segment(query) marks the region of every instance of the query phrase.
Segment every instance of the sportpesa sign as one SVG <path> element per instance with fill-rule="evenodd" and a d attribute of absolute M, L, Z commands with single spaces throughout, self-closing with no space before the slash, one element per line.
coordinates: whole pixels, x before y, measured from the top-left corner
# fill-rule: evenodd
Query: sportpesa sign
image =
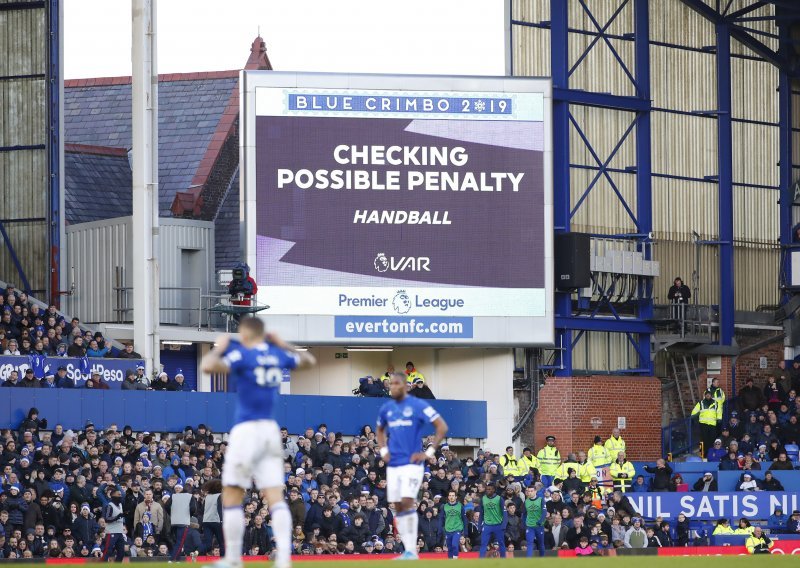
<path fill-rule="evenodd" d="M 242 187 L 246 257 L 259 286 L 259 300 L 271 306 L 266 315 L 272 328 L 304 343 L 472 345 L 545 345 L 553 342 L 550 81 L 538 79 L 346 75 L 244 72 L 242 76 Z"/>

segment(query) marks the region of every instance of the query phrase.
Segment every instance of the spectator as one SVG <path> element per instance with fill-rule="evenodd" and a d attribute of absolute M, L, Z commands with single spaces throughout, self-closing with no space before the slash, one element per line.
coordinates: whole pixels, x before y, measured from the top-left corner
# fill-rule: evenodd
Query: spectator
<path fill-rule="evenodd" d="M 654 474 L 651 489 L 654 492 L 663 492 L 670 491 L 672 470 L 671 468 L 664 459 L 658 459 L 655 467 L 645 465 L 644 470 L 649 473 Z"/>
<path fill-rule="evenodd" d="M 145 373 L 145 368 L 142 364 L 138 364 L 136 368 L 136 381 L 144 385 L 146 389 L 150 389 L 151 385 L 151 381 L 149 377 Z"/>
<path fill-rule="evenodd" d="M 63 365 L 58 367 L 55 380 L 57 388 L 75 388 L 74 382 L 67 374 L 67 368 Z"/>
<path fill-rule="evenodd" d="M 737 490 L 742 491 L 756 491 L 760 490 L 758 483 L 753 477 L 750 473 L 743 473 L 741 481 L 737 487 Z"/>
<path fill-rule="evenodd" d="M 760 489 L 766 491 L 784 491 L 784 487 L 778 479 L 774 477 L 772 471 L 766 471 L 764 480 L 761 482 Z"/>
<path fill-rule="evenodd" d="M 633 484 L 632 489 L 632 493 L 640 493 L 649 491 L 649 487 L 646 482 L 644 476 L 640 474 L 636 478 Z"/>
<path fill-rule="evenodd" d="M 130 369 L 126 371 L 125 378 L 122 383 L 121 388 L 123 390 L 140 390 L 142 391 L 147 390 L 144 385 L 136 381 L 136 376 L 133 370 Z"/>
<path fill-rule="evenodd" d="M 783 512 L 782 507 L 778 506 L 775 509 L 773 513 L 768 519 L 767 526 L 771 534 L 782 534 L 786 530 L 788 518 Z"/>
<path fill-rule="evenodd" d="M 85 388 L 89 389 L 108 390 L 110 389 L 109 385 L 102 378 L 101 374 L 97 371 L 92 371 L 90 378 L 86 382 Z"/>
<path fill-rule="evenodd" d="M 745 381 L 745 386 L 738 393 L 738 403 L 740 413 L 748 413 L 758 410 L 764 403 L 764 398 L 762 390 L 755 387 L 753 379 L 749 376 Z"/>
<path fill-rule="evenodd" d="M 5 350 L 3 354 L 6 355 L 18 356 L 21 354 L 19 350 L 18 343 L 16 339 L 10 339 Z M 7 313 L 4 317 L 10 319 L 10 315 Z"/>
<path fill-rule="evenodd" d="M 793 510 L 792 514 L 786 525 L 786 534 L 796 535 L 800 534 L 800 510 Z"/>
<path fill-rule="evenodd" d="M 703 477 L 699 479 L 695 482 L 693 486 L 693 490 L 697 492 L 714 492 L 718 491 L 718 487 L 717 482 L 713 477 L 712 472 L 705 472 Z"/>
<path fill-rule="evenodd" d="M 723 441 L 719 438 L 714 440 L 713 446 L 709 449 L 708 453 L 707 462 L 719 462 L 726 455 L 727 451 L 723 446 Z"/>
<path fill-rule="evenodd" d="M 27 368 L 25 372 L 23 380 L 19 383 L 18 387 L 29 388 L 40 388 L 41 386 L 39 380 L 35 377 L 34 372 L 32 368 Z"/>
<path fill-rule="evenodd" d="M 409 394 L 418 398 L 423 399 L 427 399 L 431 400 L 435 398 L 430 388 L 425 384 L 424 379 L 421 375 L 414 377 L 412 384 L 411 391 L 410 389 Z"/>
<path fill-rule="evenodd" d="M 642 527 L 642 519 L 638 517 L 632 518 L 632 526 L 625 532 L 624 543 L 625 548 L 646 548 L 648 544 L 646 531 Z"/>
<path fill-rule="evenodd" d="M 781 381 L 787 378 L 788 372 L 780 366 L 785 366 L 785 362 L 781 361 L 778 368 L 774 374 L 767 378 L 768 381 L 763 390 L 764 400 L 769 407 L 769 409 L 774 411 L 778 410 L 785 397 L 785 394 L 779 383 L 777 382 L 776 377 L 781 377 Z"/>
<path fill-rule="evenodd" d="M 169 378 L 166 372 L 162 372 L 158 376 L 157 380 L 151 385 L 152 390 L 161 391 L 166 391 L 170 384 Z"/>
<path fill-rule="evenodd" d="M 784 450 L 778 454 L 778 459 L 773 462 L 768 470 L 775 471 L 790 471 L 794 469 L 792 463 L 788 459 L 788 457 Z"/>
<path fill-rule="evenodd" d="M 141 355 L 134 351 L 134 343 L 126 343 L 123 350 L 119 352 L 116 356 L 117 358 L 128 359 L 141 359 Z"/>
<path fill-rule="evenodd" d="M 55 379 L 55 374 L 48 371 L 45 375 L 44 379 L 40 380 L 40 388 L 58 388 Z"/>
<path fill-rule="evenodd" d="M 70 357 L 74 357 L 79 358 L 86 356 L 86 349 L 83 343 L 83 337 L 80 335 L 76 335 L 73 340 L 73 343 L 69 347 L 66 354 Z"/>
<path fill-rule="evenodd" d="M 668 292 L 668 298 L 671 303 L 677 303 L 688 304 L 691 297 L 691 292 L 688 286 L 684 284 L 681 277 L 676 277 Z"/>
<path fill-rule="evenodd" d="M 19 386 L 19 376 L 17 370 L 10 370 L 8 376 L 4 382 L 0 386 L 5 387 L 15 387 Z"/>
<path fill-rule="evenodd" d="M 177 369 L 175 376 L 173 381 L 169 383 L 166 390 L 176 392 L 191 392 L 192 390 L 189 385 L 185 383 L 185 377 L 182 369 Z"/>
<path fill-rule="evenodd" d="M 370 376 L 359 378 L 359 394 L 366 397 L 384 397 L 389 394 L 385 391 L 381 382 L 376 380 L 370 375 Z"/>

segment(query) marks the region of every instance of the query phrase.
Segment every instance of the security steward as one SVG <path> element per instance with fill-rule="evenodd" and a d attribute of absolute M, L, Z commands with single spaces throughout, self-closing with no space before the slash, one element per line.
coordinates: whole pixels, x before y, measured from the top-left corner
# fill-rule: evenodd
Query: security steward
<path fill-rule="evenodd" d="M 690 416 L 698 415 L 703 445 L 703 457 L 707 457 L 709 451 L 713 446 L 714 441 L 716 437 L 716 431 L 719 411 L 717 402 L 713 398 L 711 390 L 706 390 L 703 399 L 697 403 Z"/>
<path fill-rule="evenodd" d="M 546 446 L 541 449 L 537 455 L 540 465 L 541 478 L 542 482 L 546 488 L 552 485 L 561 463 L 561 457 L 559 451 L 555 446 L 556 437 L 549 434 L 546 438 Z"/>
<path fill-rule="evenodd" d="M 538 459 L 529 447 L 525 447 L 523 450 L 523 455 L 519 459 L 518 467 L 525 472 L 521 475 L 527 475 L 531 469 L 535 470 L 534 474 L 540 474 L 540 464 Z"/>
<path fill-rule="evenodd" d="M 774 542 L 769 537 L 765 535 L 760 527 L 756 526 L 753 531 L 752 535 L 747 538 L 745 545 L 750 554 L 769 554 L 771 549 L 774 547 Z"/>
<path fill-rule="evenodd" d="M 632 463 L 626 460 L 626 454 L 624 450 L 617 453 L 617 459 L 610 465 L 609 473 L 612 477 L 614 489 L 623 492 L 623 493 L 630 489 L 632 481 L 635 476 L 635 469 Z"/>
<path fill-rule="evenodd" d="M 500 465 L 502 466 L 504 475 L 513 475 L 515 479 L 524 476 L 526 472 L 523 473 L 520 467 L 519 461 L 514 454 L 514 450 L 512 446 L 508 446 L 504 455 L 499 458 Z"/>

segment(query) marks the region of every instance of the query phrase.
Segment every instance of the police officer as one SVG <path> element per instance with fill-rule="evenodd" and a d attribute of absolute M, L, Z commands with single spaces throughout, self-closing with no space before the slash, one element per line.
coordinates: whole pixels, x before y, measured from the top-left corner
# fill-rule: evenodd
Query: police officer
<path fill-rule="evenodd" d="M 698 415 L 700 425 L 702 444 L 703 442 L 703 457 L 707 457 L 709 450 L 713 447 L 713 443 L 716 437 L 716 432 L 718 416 L 718 406 L 716 402 L 713 398 L 711 390 L 706 390 L 703 399 L 697 403 L 690 416 Z"/>
<path fill-rule="evenodd" d="M 546 446 L 541 449 L 537 455 L 540 464 L 541 480 L 545 487 L 551 486 L 561 464 L 561 457 L 559 451 L 555 446 L 556 437 L 549 434 L 546 438 Z"/>

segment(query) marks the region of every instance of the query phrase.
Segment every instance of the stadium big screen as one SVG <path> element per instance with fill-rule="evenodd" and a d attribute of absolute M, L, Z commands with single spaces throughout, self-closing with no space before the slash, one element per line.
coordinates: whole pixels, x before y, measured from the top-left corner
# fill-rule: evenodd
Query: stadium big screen
<path fill-rule="evenodd" d="M 312 74 L 269 72 L 242 72 L 242 188 L 245 255 L 259 286 L 259 300 L 271 307 L 265 314 L 271 327 L 300 343 L 360 345 L 397 344 L 471 346 L 549 345 L 553 343 L 552 272 L 551 90 L 549 80 L 490 78 Z"/>

